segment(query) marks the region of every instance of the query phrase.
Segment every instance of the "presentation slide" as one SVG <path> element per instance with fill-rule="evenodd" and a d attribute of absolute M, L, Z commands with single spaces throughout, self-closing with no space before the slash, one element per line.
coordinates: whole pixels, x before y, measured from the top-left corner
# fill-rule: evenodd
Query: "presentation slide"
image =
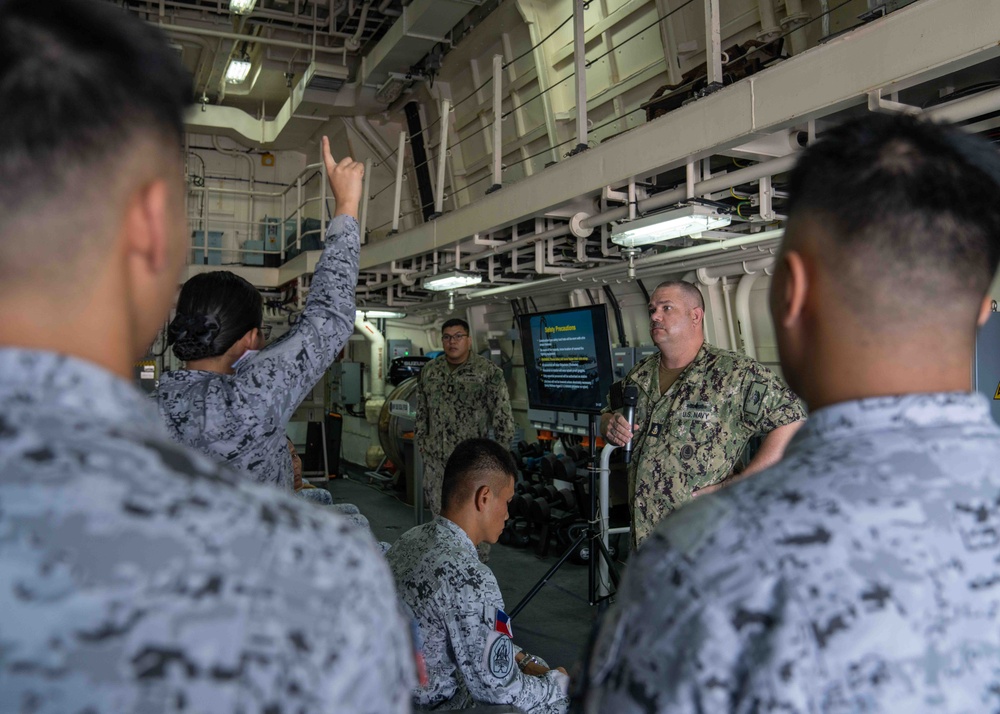
<path fill-rule="evenodd" d="M 590 307 L 526 315 L 521 317 L 521 327 L 529 401 L 532 408 L 586 413 L 599 413 L 612 380 L 610 345 L 605 308 L 601 306 Z"/>

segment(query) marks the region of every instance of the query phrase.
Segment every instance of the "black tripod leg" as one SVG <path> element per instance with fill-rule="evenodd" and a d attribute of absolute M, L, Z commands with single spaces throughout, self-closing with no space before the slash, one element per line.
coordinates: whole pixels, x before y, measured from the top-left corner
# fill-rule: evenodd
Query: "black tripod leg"
<path fill-rule="evenodd" d="M 620 577 L 612 556 L 603 541 L 599 532 L 598 532 L 594 539 L 598 546 L 600 551 L 608 566 L 609 572 L 612 582 L 616 589 L 619 587 Z"/>
<path fill-rule="evenodd" d="M 560 558 L 533 587 L 508 615 L 514 619 L 518 614 L 542 588 L 584 540 L 589 537 L 589 531 L 584 531 L 568 549 L 564 552 Z"/>

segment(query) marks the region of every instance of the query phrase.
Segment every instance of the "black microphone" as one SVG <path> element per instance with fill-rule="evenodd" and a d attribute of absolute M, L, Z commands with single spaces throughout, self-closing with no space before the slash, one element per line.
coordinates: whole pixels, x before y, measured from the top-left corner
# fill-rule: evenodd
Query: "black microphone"
<path fill-rule="evenodd" d="M 630 438 L 623 448 L 624 450 L 624 460 L 627 465 L 630 461 L 632 452 L 632 440 L 631 436 L 635 423 L 635 412 L 639 394 L 637 386 L 633 384 L 625 386 L 623 392 L 624 410 L 623 415 L 629 424 Z"/>

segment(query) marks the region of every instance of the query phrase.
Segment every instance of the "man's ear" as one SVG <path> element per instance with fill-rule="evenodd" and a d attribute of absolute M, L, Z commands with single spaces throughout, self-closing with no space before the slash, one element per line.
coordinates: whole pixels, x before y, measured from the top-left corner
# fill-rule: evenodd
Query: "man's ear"
<path fill-rule="evenodd" d="M 488 485 L 483 484 L 475 491 L 475 504 L 476 510 L 481 512 L 485 511 L 487 505 L 491 494 L 491 491 Z"/>
<path fill-rule="evenodd" d="M 703 308 L 699 307 L 692 308 L 692 314 L 693 320 L 695 324 L 700 326 L 703 322 L 705 313 Z"/>
<path fill-rule="evenodd" d="M 785 272 L 779 306 L 781 313 L 774 316 L 775 321 L 786 327 L 790 327 L 797 323 L 801 317 L 809 293 L 810 285 L 804 256 L 797 251 L 792 250 L 782 253 L 779 259 L 783 264 L 779 267 Z"/>
<path fill-rule="evenodd" d="M 167 268 L 169 263 L 168 227 L 169 191 L 166 182 L 161 179 L 156 179 L 140 187 L 133 192 L 129 200 L 125 220 L 126 234 L 125 239 L 129 255 L 140 259 L 151 273 L 158 274 Z"/>
<path fill-rule="evenodd" d="M 977 326 L 981 327 L 986 323 L 993 311 L 993 300 L 992 296 L 988 294 L 984 298 L 981 304 L 977 322 Z"/>

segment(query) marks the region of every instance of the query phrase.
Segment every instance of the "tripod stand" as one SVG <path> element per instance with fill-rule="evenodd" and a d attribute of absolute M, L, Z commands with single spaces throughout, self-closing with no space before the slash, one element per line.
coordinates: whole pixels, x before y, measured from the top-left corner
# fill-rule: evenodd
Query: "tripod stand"
<path fill-rule="evenodd" d="M 588 500 L 589 510 L 583 514 L 587 519 L 587 527 L 560 557 L 557 561 L 509 613 L 513 619 L 538 593 L 583 542 L 589 540 L 588 577 L 588 603 L 592 605 L 605 603 L 610 595 L 598 596 L 597 589 L 597 560 L 598 554 L 603 558 L 616 590 L 619 583 L 619 576 L 609 551 L 603 540 L 599 524 L 600 512 L 597 505 L 597 490 L 596 475 L 599 470 L 597 461 L 596 439 L 600 415 L 590 415 L 589 430 L 590 450 L 588 464 L 589 494 Z"/>

